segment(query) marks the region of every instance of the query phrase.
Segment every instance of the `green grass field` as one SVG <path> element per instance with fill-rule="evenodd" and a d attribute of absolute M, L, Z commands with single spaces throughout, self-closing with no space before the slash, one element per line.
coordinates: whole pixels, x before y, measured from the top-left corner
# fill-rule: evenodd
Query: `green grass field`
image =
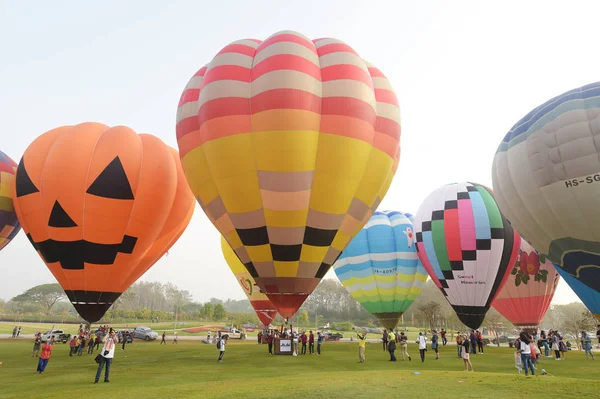
<path fill-rule="evenodd" d="M 485 355 L 472 355 L 475 373 L 464 373 L 462 360 L 457 358 L 455 345 L 441 349 L 441 359 L 436 361 L 431 350 L 427 353 L 426 363 L 420 362 L 416 344 L 408 345 L 413 361 L 390 362 L 379 344 L 367 344 L 367 361 L 363 364 L 357 363 L 357 343 L 324 343 L 322 356 L 269 356 L 266 345 L 258 345 L 252 341 L 229 341 L 223 364 L 216 362 L 218 352 L 215 346 L 195 341 L 183 341 L 178 344 L 159 345 L 157 341 L 148 343 L 137 341 L 124 351 L 117 350 L 111 372 L 110 383 L 93 384 L 96 368 L 93 356 L 69 357 L 67 345 L 57 343 L 45 373 L 41 375 L 35 373 L 37 359 L 31 357 L 31 342 L 27 340 L 0 340 L 0 398 L 78 398 L 91 395 L 109 395 L 113 397 L 135 396 L 142 398 L 304 398 L 390 398 L 394 397 L 423 398 L 461 397 L 474 398 L 540 397 L 549 398 L 579 397 L 594 398 L 600 389 L 600 359 L 587 361 L 581 352 L 568 352 L 565 362 L 543 357 L 537 370 L 544 368 L 553 375 L 524 378 L 523 374 L 517 375 L 511 349 L 487 347 Z"/>

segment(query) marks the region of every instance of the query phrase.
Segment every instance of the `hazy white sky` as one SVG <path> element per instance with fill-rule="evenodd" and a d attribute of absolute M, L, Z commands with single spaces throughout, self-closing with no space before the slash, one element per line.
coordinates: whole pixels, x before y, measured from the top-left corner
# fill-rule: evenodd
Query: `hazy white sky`
<path fill-rule="evenodd" d="M 401 163 L 395 179 L 380 209 L 394 209 L 415 213 L 422 199 L 440 185 L 457 181 L 473 181 L 491 186 L 491 163 L 497 146 L 510 127 L 535 106 L 571 88 L 599 80 L 597 41 L 600 1 L 403 1 L 304 0 L 296 1 L 120 1 L 85 2 L 75 1 L 0 1 L 0 148 L 17 162 L 30 142 L 43 132 L 58 126 L 93 120 L 111 125 L 126 125 L 139 132 L 152 133 L 176 148 L 175 117 L 179 97 L 190 76 L 229 42 L 243 38 L 265 39 L 279 30 L 294 29 L 311 38 L 335 37 L 351 45 L 360 55 L 382 69 L 394 86 L 400 101 L 402 118 Z M 193 221 L 168 256 L 162 259 L 141 279 L 171 282 L 190 291 L 199 302 L 214 297 L 245 298 L 221 255 L 218 233 L 198 206 Z M 55 280 L 22 233 L 0 253 L 0 298 L 8 299 L 33 285 Z M 568 303 L 578 299 L 565 283 L 561 282 L 553 303 Z"/>

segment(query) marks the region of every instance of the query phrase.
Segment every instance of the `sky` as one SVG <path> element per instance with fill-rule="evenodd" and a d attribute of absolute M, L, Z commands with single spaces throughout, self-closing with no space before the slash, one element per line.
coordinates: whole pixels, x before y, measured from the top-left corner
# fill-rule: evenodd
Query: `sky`
<path fill-rule="evenodd" d="M 597 41 L 598 1 L 410 1 L 305 0 L 296 2 L 270 1 L 101 1 L 0 1 L 0 149 L 17 161 L 31 142 L 42 133 L 59 126 L 94 121 L 110 125 L 126 125 L 141 133 L 152 133 L 176 149 L 175 118 L 179 96 L 190 77 L 228 43 L 243 38 L 264 39 L 281 30 L 295 30 L 310 38 L 335 37 L 352 46 L 363 58 L 376 65 L 389 78 L 399 98 L 402 122 L 400 167 L 380 210 L 391 209 L 415 213 L 424 197 L 441 185 L 459 181 L 472 181 L 491 187 L 491 167 L 495 150 L 509 128 L 534 107 L 563 92 L 599 80 Z M 241 299 L 245 297 L 221 255 L 218 233 L 198 205 L 189 227 L 171 250 L 140 279 L 147 281 L 170 282 L 191 293 L 196 301 L 207 301 L 212 297 Z M 56 281 L 22 233 L 0 253 L 0 298 L 8 299 L 35 285 Z M 569 287 L 562 281 L 552 303 L 563 304 L 579 300 Z M 325 278 L 336 278 L 332 270 Z"/>

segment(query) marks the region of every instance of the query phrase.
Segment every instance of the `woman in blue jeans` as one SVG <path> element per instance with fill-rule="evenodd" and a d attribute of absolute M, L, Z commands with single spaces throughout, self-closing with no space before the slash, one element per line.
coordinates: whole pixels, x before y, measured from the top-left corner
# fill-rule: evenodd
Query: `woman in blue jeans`
<path fill-rule="evenodd" d="M 519 351 L 521 358 L 522 365 L 525 371 L 525 376 L 528 376 L 528 371 L 531 370 L 531 374 L 535 376 L 534 367 L 531 358 L 531 353 L 530 340 L 527 334 L 522 331 L 519 336 L 520 346 Z"/>

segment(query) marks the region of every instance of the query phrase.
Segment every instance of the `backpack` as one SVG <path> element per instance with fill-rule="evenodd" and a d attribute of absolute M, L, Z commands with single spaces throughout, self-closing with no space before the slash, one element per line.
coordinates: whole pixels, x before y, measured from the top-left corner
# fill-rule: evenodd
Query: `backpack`
<path fill-rule="evenodd" d="M 221 347 L 221 339 L 219 339 L 216 344 L 217 349 L 220 349 Z"/>

